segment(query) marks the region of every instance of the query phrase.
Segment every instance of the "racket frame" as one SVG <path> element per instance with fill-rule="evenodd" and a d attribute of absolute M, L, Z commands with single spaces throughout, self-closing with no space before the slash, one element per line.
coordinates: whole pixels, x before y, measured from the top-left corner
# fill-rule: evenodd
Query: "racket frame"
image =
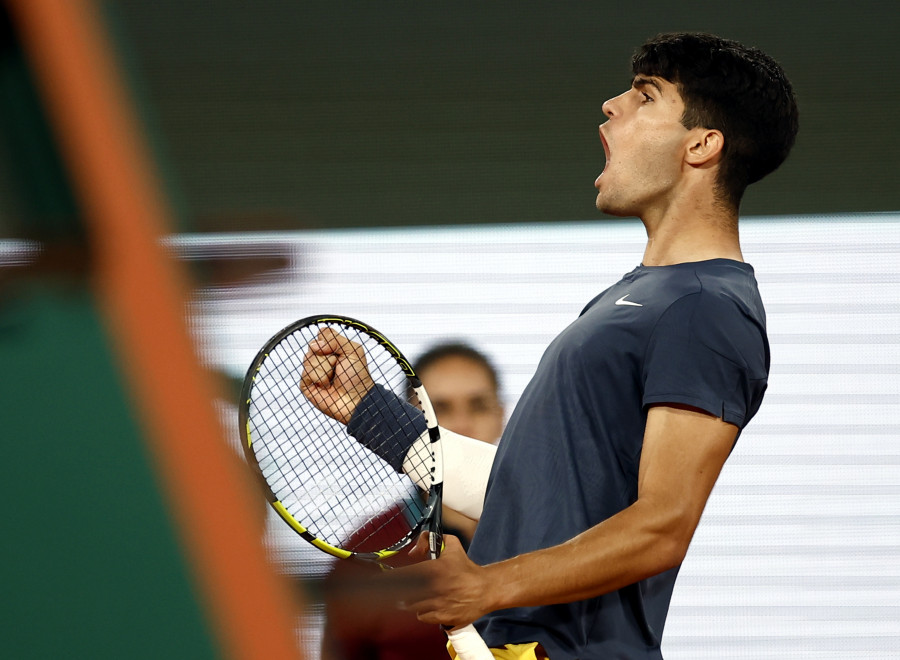
<path fill-rule="evenodd" d="M 317 548 L 337 558 L 379 563 L 396 554 L 410 543 L 423 531 L 429 531 L 429 555 L 433 559 L 438 557 L 442 548 L 441 511 L 443 476 L 439 429 L 433 407 L 421 381 L 410 363 L 398 348 L 381 333 L 368 324 L 344 315 L 312 315 L 291 323 L 272 336 L 256 354 L 243 380 L 239 402 L 239 427 L 243 436 L 241 444 L 246 460 L 259 483 L 268 502 L 283 520 L 302 538 Z M 406 376 L 423 409 L 433 460 L 427 499 L 417 525 L 400 540 L 387 548 L 372 552 L 356 552 L 335 546 L 315 536 L 285 508 L 266 480 L 253 449 L 250 414 L 253 389 L 260 369 L 272 351 L 283 339 L 305 327 L 326 324 L 349 327 L 363 333 L 374 340 L 394 358 Z M 303 396 L 298 388 L 297 396 Z"/>

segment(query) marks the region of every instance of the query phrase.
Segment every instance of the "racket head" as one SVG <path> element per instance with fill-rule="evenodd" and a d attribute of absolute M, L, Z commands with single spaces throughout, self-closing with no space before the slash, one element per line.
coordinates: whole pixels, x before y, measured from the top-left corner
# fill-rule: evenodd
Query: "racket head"
<path fill-rule="evenodd" d="M 432 406 L 409 360 L 381 333 L 357 319 L 334 315 L 314 315 L 295 322 L 276 333 L 256 354 L 243 381 L 239 409 L 243 451 L 271 506 L 287 524 L 312 545 L 336 557 L 379 562 L 395 554 L 427 529 L 440 549 L 440 505 L 442 485 L 439 433 Z M 430 466 L 424 466 L 433 477 L 427 493 L 420 490 L 407 475 L 400 474 L 348 434 L 346 426 L 322 413 L 301 393 L 300 384 L 308 344 L 326 327 L 362 345 L 369 372 L 376 385 L 410 404 L 402 406 L 403 414 L 423 417 L 431 440 Z M 383 424 L 413 424 L 411 419 L 382 419 Z"/>

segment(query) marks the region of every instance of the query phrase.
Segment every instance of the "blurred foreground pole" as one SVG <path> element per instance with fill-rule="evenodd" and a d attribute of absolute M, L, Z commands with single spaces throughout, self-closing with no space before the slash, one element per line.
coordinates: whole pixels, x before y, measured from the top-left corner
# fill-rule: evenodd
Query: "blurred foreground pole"
<path fill-rule="evenodd" d="M 224 438 L 213 407 L 214 386 L 200 366 L 184 320 L 185 273 L 163 252 L 159 239 L 170 228 L 170 218 L 145 151 L 95 5 L 88 0 L 7 0 L 6 4 L 33 69 L 87 232 L 92 265 L 92 287 L 99 299 L 119 361 L 146 438 L 201 601 L 225 658 L 275 660 L 300 657 L 293 633 L 297 604 L 287 585 L 267 563 L 261 541 L 260 498 Z M 139 657 L 142 635 L 166 635 L 166 630 L 142 630 L 141 621 L 135 621 L 135 657 Z"/>

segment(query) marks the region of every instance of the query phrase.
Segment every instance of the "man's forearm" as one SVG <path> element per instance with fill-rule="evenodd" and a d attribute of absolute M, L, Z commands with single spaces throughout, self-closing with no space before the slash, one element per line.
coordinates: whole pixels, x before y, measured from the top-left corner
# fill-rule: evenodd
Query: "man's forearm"
<path fill-rule="evenodd" d="M 497 595 L 497 601 L 490 604 L 488 610 L 553 604 L 581 600 L 611 592 L 677 566 L 682 561 L 695 525 L 668 512 L 645 504 L 640 501 L 600 524 L 557 546 L 528 553 L 484 567 L 487 582 L 493 586 L 485 591 Z"/>

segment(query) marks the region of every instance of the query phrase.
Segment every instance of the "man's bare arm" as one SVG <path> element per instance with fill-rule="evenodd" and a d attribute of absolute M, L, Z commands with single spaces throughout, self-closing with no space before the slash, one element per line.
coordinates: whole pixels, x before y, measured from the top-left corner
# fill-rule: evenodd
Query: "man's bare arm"
<path fill-rule="evenodd" d="M 406 569 L 422 573 L 429 586 L 418 599 L 407 599 L 408 607 L 417 612 L 422 621 L 452 625 L 467 624 L 488 612 L 509 607 L 534 606 L 576 601 L 610 592 L 677 566 L 682 562 L 713 486 L 736 438 L 738 428 L 706 413 L 686 407 L 656 406 L 649 411 L 639 472 L 638 499 L 633 505 L 562 544 L 482 567 L 470 562 L 457 543 L 448 543 L 442 559 Z"/>

